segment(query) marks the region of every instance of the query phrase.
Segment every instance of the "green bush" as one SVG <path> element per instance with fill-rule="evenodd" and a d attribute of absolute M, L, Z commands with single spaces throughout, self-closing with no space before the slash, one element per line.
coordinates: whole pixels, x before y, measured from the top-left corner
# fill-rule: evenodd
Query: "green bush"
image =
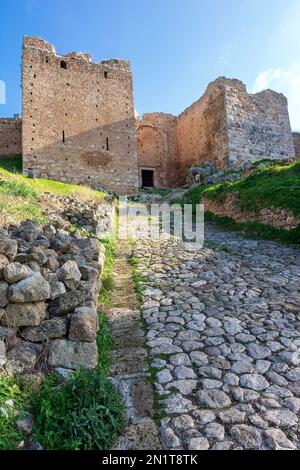
<path fill-rule="evenodd" d="M 42 385 L 40 394 L 33 399 L 33 409 L 36 420 L 34 431 L 35 438 L 46 450 L 90 450 L 94 449 L 103 450 L 111 449 L 124 426 L 124 411 L 123 404 L 114 386 L 111 382 L 96 371 L 84 370 L 78 370 L 70 380 L 60 384 L 56 374 L 49 375 Z"/>

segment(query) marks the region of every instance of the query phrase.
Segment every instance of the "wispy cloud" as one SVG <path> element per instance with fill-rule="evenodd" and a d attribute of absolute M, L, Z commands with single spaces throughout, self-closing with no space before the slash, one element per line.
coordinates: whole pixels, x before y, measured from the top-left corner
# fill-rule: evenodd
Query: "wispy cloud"
<path fill-rule="evenodd" d="M 252 93 L 256 93 L 269 88 L 282 93 L 287 97 L 289 104 L 289 109 L 291 124 L 294 130 L 300 131 L 300 63 L 297 63 L 287 69 L 273 68 L 260 72 L 257 76 L 252 89 Z"/>

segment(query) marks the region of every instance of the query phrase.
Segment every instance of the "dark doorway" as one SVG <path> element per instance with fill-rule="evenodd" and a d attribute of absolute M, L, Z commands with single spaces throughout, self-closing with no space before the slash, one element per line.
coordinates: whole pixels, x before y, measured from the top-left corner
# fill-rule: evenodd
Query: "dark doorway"
<path fill-rule="evenodd" d="M 142 182 L 142 187 L 153 187 L 154 185 L 154 170 L 141 170 Z"/>

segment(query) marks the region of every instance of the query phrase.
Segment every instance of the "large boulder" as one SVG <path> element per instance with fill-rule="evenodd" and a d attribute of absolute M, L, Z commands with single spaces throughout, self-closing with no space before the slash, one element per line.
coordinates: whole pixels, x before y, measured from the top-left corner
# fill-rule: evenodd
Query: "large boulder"
<path fill-rule="evenodd" d="M 14 327 L 29 326 L 36 326 L 40 324 L 44 319 L 46 315 L 46 304 L 43 302 L 37 302 L 35 303 L 11 303 L 7 305 L 5 314 L 0 321 L 1 325 L 6 326 Z"/>
<path fill-rule="evenodd" d="M 74 313 L 71 317 L 69 333 L 69 339 L 75 341 L 84 341 L 91 342 L 96 340 L 97 333 L 99 328 L 99 322 L 97 313 L 96 309 L 86 307 L 82 307 L 76 309 Z"/>
<path fill-rule="evenodd" d="M 18 245 L 17 241 L 12 239 L 6 238 L 1 238 L 0 241 L 0 254 L 6 256 L 10 261 L 14 260 L 18 250 Z"/>
<path fill-rule="evenodd" d="M 78 287 L 81 278 L 81 274 L 77 264 L 75 261 L 70 260 L 63 264 L 56 272 L 57 275 L 59 280 L 63 282 L 69 289 L 74 290 Z"/>
<path fill-rule="evenodd" d="M 11 263 L 7 264 L 3 270 L 3 275 L 5 279 L 9 284 L 13 284 L 18 282 L 24 279 L 32 274 L 32 272 L 30 268 L 25 265 L 21 264 L 17 262 L 13 262 L 15 263 Z"/>
<path fill-rule="evenodd" d="M 16 284 L 10 286 L 9 291 L 9 298 L 10 302 L 15 303 L 33 302 L 42 301 L 49 299 L 51 294 L 50 286 L 48 282 L 44 279 L 40 273 L 34 273 L 33 275 L 21 281 Z"/>
<path fill-rule="evenodd" d="M 51 367 L 63 367 L 69 369 L 74 369 L 81 367 L 91 369 L 96 368 L 98 357 L 97 342 L 76 342 L 63 339 L 55 339 L 51 341 L 50 340 L 48 362 Z"/>
<path fill-rule="evenodd" d="M 43 321 L 39 326 L 35 327 L 28 327 L 23 329 L 22 334 L 23 338 L 28 341 L 35 342 L 40 342 L 56 338 L 61 338 L 67 334 L 68 324 L 68 320 L 65 318 L 54 318 L 47 320 Z"/>

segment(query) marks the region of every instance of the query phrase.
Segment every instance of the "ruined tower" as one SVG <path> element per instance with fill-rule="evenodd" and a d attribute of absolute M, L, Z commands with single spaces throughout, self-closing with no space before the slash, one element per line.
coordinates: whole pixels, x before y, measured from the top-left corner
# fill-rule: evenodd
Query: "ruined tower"
<path fill-rule="evenodd" d="M 23 98 L 23 171 L 32 170 L 35 176 L 80 184 L 101 186 L 117 193 L 135 193 L 138 188 L 138 173 L 135 134 L 135 123 L 132 78 L 129 62 L 115 59 L 102 61 L 98 64 L 92 62 L 88 53 L 71 53 L 63 56 L 57 55 L 53 46 L 45 41 L 33 36 L 23 38 L 23 63 L 22 76 Z"/>

